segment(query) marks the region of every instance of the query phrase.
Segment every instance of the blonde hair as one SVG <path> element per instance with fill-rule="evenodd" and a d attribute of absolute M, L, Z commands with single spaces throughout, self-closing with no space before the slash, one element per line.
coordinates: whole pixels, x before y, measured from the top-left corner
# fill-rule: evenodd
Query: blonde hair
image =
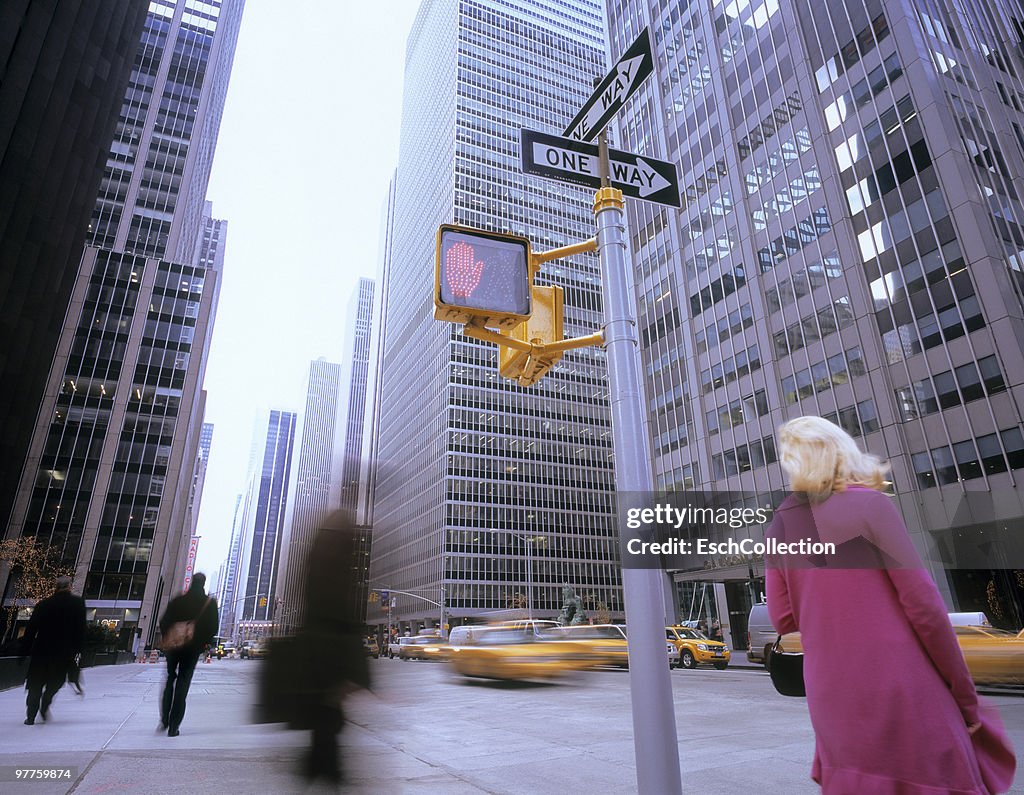
<path fill-rule="evenodd" d="M 790 487 L 795 492 L 804 492 L 813 501 L 822 501 L 836 491 L 842 491 L 849 486 L 861 486 L 881 490 L 887 485 L 885 475 L 891 466 L 875 456 L 861 451 L 851 436 L 834 423 L 817 416 L 803 416 L 785 423 L 779 430 L 780 463 L 790 479 Z"/>

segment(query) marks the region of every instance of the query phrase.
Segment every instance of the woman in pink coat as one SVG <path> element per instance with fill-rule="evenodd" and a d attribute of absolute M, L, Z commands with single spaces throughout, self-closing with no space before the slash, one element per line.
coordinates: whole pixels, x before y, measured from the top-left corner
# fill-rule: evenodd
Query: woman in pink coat
<path fill-rule="evenodd" d="M 888 467 L 873 456 L 860 452 L 852 438 L 836 425 L 817 417 L 801 417 L 785 424 L 779 432 L 780 462 L 790 478 L 793 493 L 780 506 L 767 533 L 781 542 L 818 541 L 835 544 L 835 554 L 810 557 L 776 555 L 769 558 L 766 584 L 768 608 L 773 624 L 781 634 L 800 630 L 805 653 L 804 675 L 808 707 L 817 739 L 811 776 L 828 793 L 859 795 L 969 793 L 981 795 L 1009 786 L 1014 772 L 987 787 L 971 738 L 986 720 L 986 731 L 1000 737 L 1002 729 L 997 713 L 981 708 L 941 596 L 914 547 L 892 499 L 881 492 Z"/>

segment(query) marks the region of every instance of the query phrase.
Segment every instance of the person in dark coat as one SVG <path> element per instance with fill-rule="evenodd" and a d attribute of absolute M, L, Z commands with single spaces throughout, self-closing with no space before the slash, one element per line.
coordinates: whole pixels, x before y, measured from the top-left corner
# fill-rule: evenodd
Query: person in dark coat
<path fill-rule="evenodd" d="M 55 593 L 39 602 L 34 609 L 23 642 L 23 649 L 31 657 L 26 681 L 27 697 L 27 715 L 24 724 L 34 725 L 37 712 L 45 722 L 49 717 L 50 704 L 66 680 L 69 672 L 74 667 L 76 671 L 75 656 L 81 652 L 85 636 L 86 622 L 86 609 L 84 600 L 71 592 L 71 577 L 57 577 Z"/>
<path fill-rule="evenodd" d="M 340 784 L 344 778 L 338 747 L 338 736 L 344 725 L 343 700 L 347 692 L 370 686 L 370 673 L 362 641 L 362 622 L 356 582 L 357 554 L 357 533 L 346 513 L 340 512 L 326 519 L 313 544 L 306 569 L 304 624 L 298 636 L 305 693 L 298 724 L 312 730 L 311 747 L 304 770 L 305 775 L 312 780 L 322 779 L 331 784 Z"/>
<path fill-rule="evenodd" d="M 179 650 L 165 651 L 167 666 L 167 678 L 162 697 L 160 730 L 166 729 L 168 736 L 175 737 L 180 734 L 179 728 L 185 713 L 187 696 L 196 665 L 205 647 L 211 643 L 216 634 L 219 624 L 216 600 L 207 596 L 204 589 L 206 580 L 204 573 L 196 573 L 193 577 L 188 591 L 172 600 L 160 621 L 161 633 L 165 635 L 173 624 L 184 621 L 195 621 L 192 642 Z"/>

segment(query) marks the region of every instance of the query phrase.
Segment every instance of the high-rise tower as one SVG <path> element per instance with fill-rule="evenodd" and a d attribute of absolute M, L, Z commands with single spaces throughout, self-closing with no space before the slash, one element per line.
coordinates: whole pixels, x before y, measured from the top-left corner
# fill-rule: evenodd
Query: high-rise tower
<path fill-rule="evenodd" d="M 276 617 L 286 632 L 302 623 L 305 596 L 305 569 L 315 536 L 324 519 L 340 507 L 342 459 L 342 425 L 344 418 L 340 410 L 341 373 L 342 365 L 321 358 L 310 363 L 306 380 L 305 405 L 298 417 L 284 519 L 279 571 L 275 593 L 281 609 Z"/>
<path fill-rule="evenodd" d="M 153 642 L 159 609 L 179 586 L 182 537 L 190 532 L 188 505 L 201 432 L 203 397 L 201 389 L 223 264 L 226 223 L 213 219 L 205 194 L 244 2 L 240 0 L 153 0 L 149 7 L 108 158 L 67 320 L 51 370 L 46 395 L 22 474 L 8 535 L 32 535 L 56 549 L 76 569 L 75 588 L 82 588 L 91 619 L 113 622 L 120 628 L 122 648 L 130 648 L 140 632 L 145 643 Z"/>
<path fill-rule="evenodd" d="M 19 477 L 75 283 L 88 224 L 146 14 L 146 2 L 115 0 L 102 4 L 63 3 L 56 0 L 4 4 L 0 8 L 0 341 L 0 435 L 0 533 L 6 528 L 18 485 Z"/>
<path fill-rule="evenodd" d="M 276 616 L 281 555 L 297 416 L 294 412 L 272 409 L 257 428 L 261 441 L 250 477 L 242 518 L 240 550 L 234 604 L 227 607 L 234 612 L 237 627 L 244 637 L 266 633 Z"/>
<path fill-rule="evenodd" d="M 713 488 L 759 494 L 761 502 L 775 502 L 787 483 L 776 460 L 775 429 L 789 418 L 811 413 L 832 419 L 893 465 L 892 478 L 904 517 L 952 605 L 1019 626 L 1024 608 L 1024 591 L 1013 574 L 1024 562 L 998 534 L 1022 525 L 1024 509 L 1016 492 L 1024 457 L 1020 407 L 1024 388 L 1024 322 L 1021 253 L 1024 249 L 1024 210 L 1018 198 L 1024 166 L 1024 66 L 1019 5 L 993 0 L 893 2 L 886 0 L 762 0 L 685 5 L 653 0 L 607 2 L 611 56 L 617 57 L 645 26 L 653 35 L 656 74 L 620 116 L 623 148 L 678 162 L 684 191 L 682 211 L 631 202 L 630 219 L 656 476 L 660 487 Z M 682 582 L 714 582 L 720 614 L 737 646 L 745 645 L 745 616 L 761 590 L 761 561 L 752 557 L 675 575 Z"/>
<path fill-rule="evenodd" d="M 454 620 L 509 608 L 550 615 L 559 611 L 562 585 L 573 587 L 591 610 L 622 616 L 621 587 L 613 522 L 613 462 L 604 355 L 598 348 L 570 352 L 542 383 L 527 389 L 498 378 L 495 347 L 466 338 L 450 325 L 433 320 L 431 300 L 436 226 L 449 222 L 526 235 L 541 250 L 592 237 L 591 192 L 523 177 L 518 164 L 519 127 L 559 132 L 591 92 L 593 77 L 604 72 L 602 19 L 596 2 L 557 3 L 535 0 L 425 0 L 408 39 L 400 156 L 392 221 L 381 287 L 384 297 L 378 458 L 374 499 L 371 586 L 418 591 L 443 607 Z M 567 337 L 594 332 L 602 318 L 595 258 L 579 256 L 546 265 L 539 280 L 565 286 Z M 437 623 L 440 608 L 399 594 L 393 620 Z M 384 621 L 379 610 L 368 619 Z"/>

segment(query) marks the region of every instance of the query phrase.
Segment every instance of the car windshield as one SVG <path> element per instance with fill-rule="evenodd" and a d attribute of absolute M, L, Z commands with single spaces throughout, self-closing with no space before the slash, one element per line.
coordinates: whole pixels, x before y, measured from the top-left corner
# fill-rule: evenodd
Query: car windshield
<path fill-rule="evenodd" d="M 696 630 L 688 628 L 678 628 L 676 631 L 679 637 L 683 639 L 707 640 L 706 636 Z"/>

